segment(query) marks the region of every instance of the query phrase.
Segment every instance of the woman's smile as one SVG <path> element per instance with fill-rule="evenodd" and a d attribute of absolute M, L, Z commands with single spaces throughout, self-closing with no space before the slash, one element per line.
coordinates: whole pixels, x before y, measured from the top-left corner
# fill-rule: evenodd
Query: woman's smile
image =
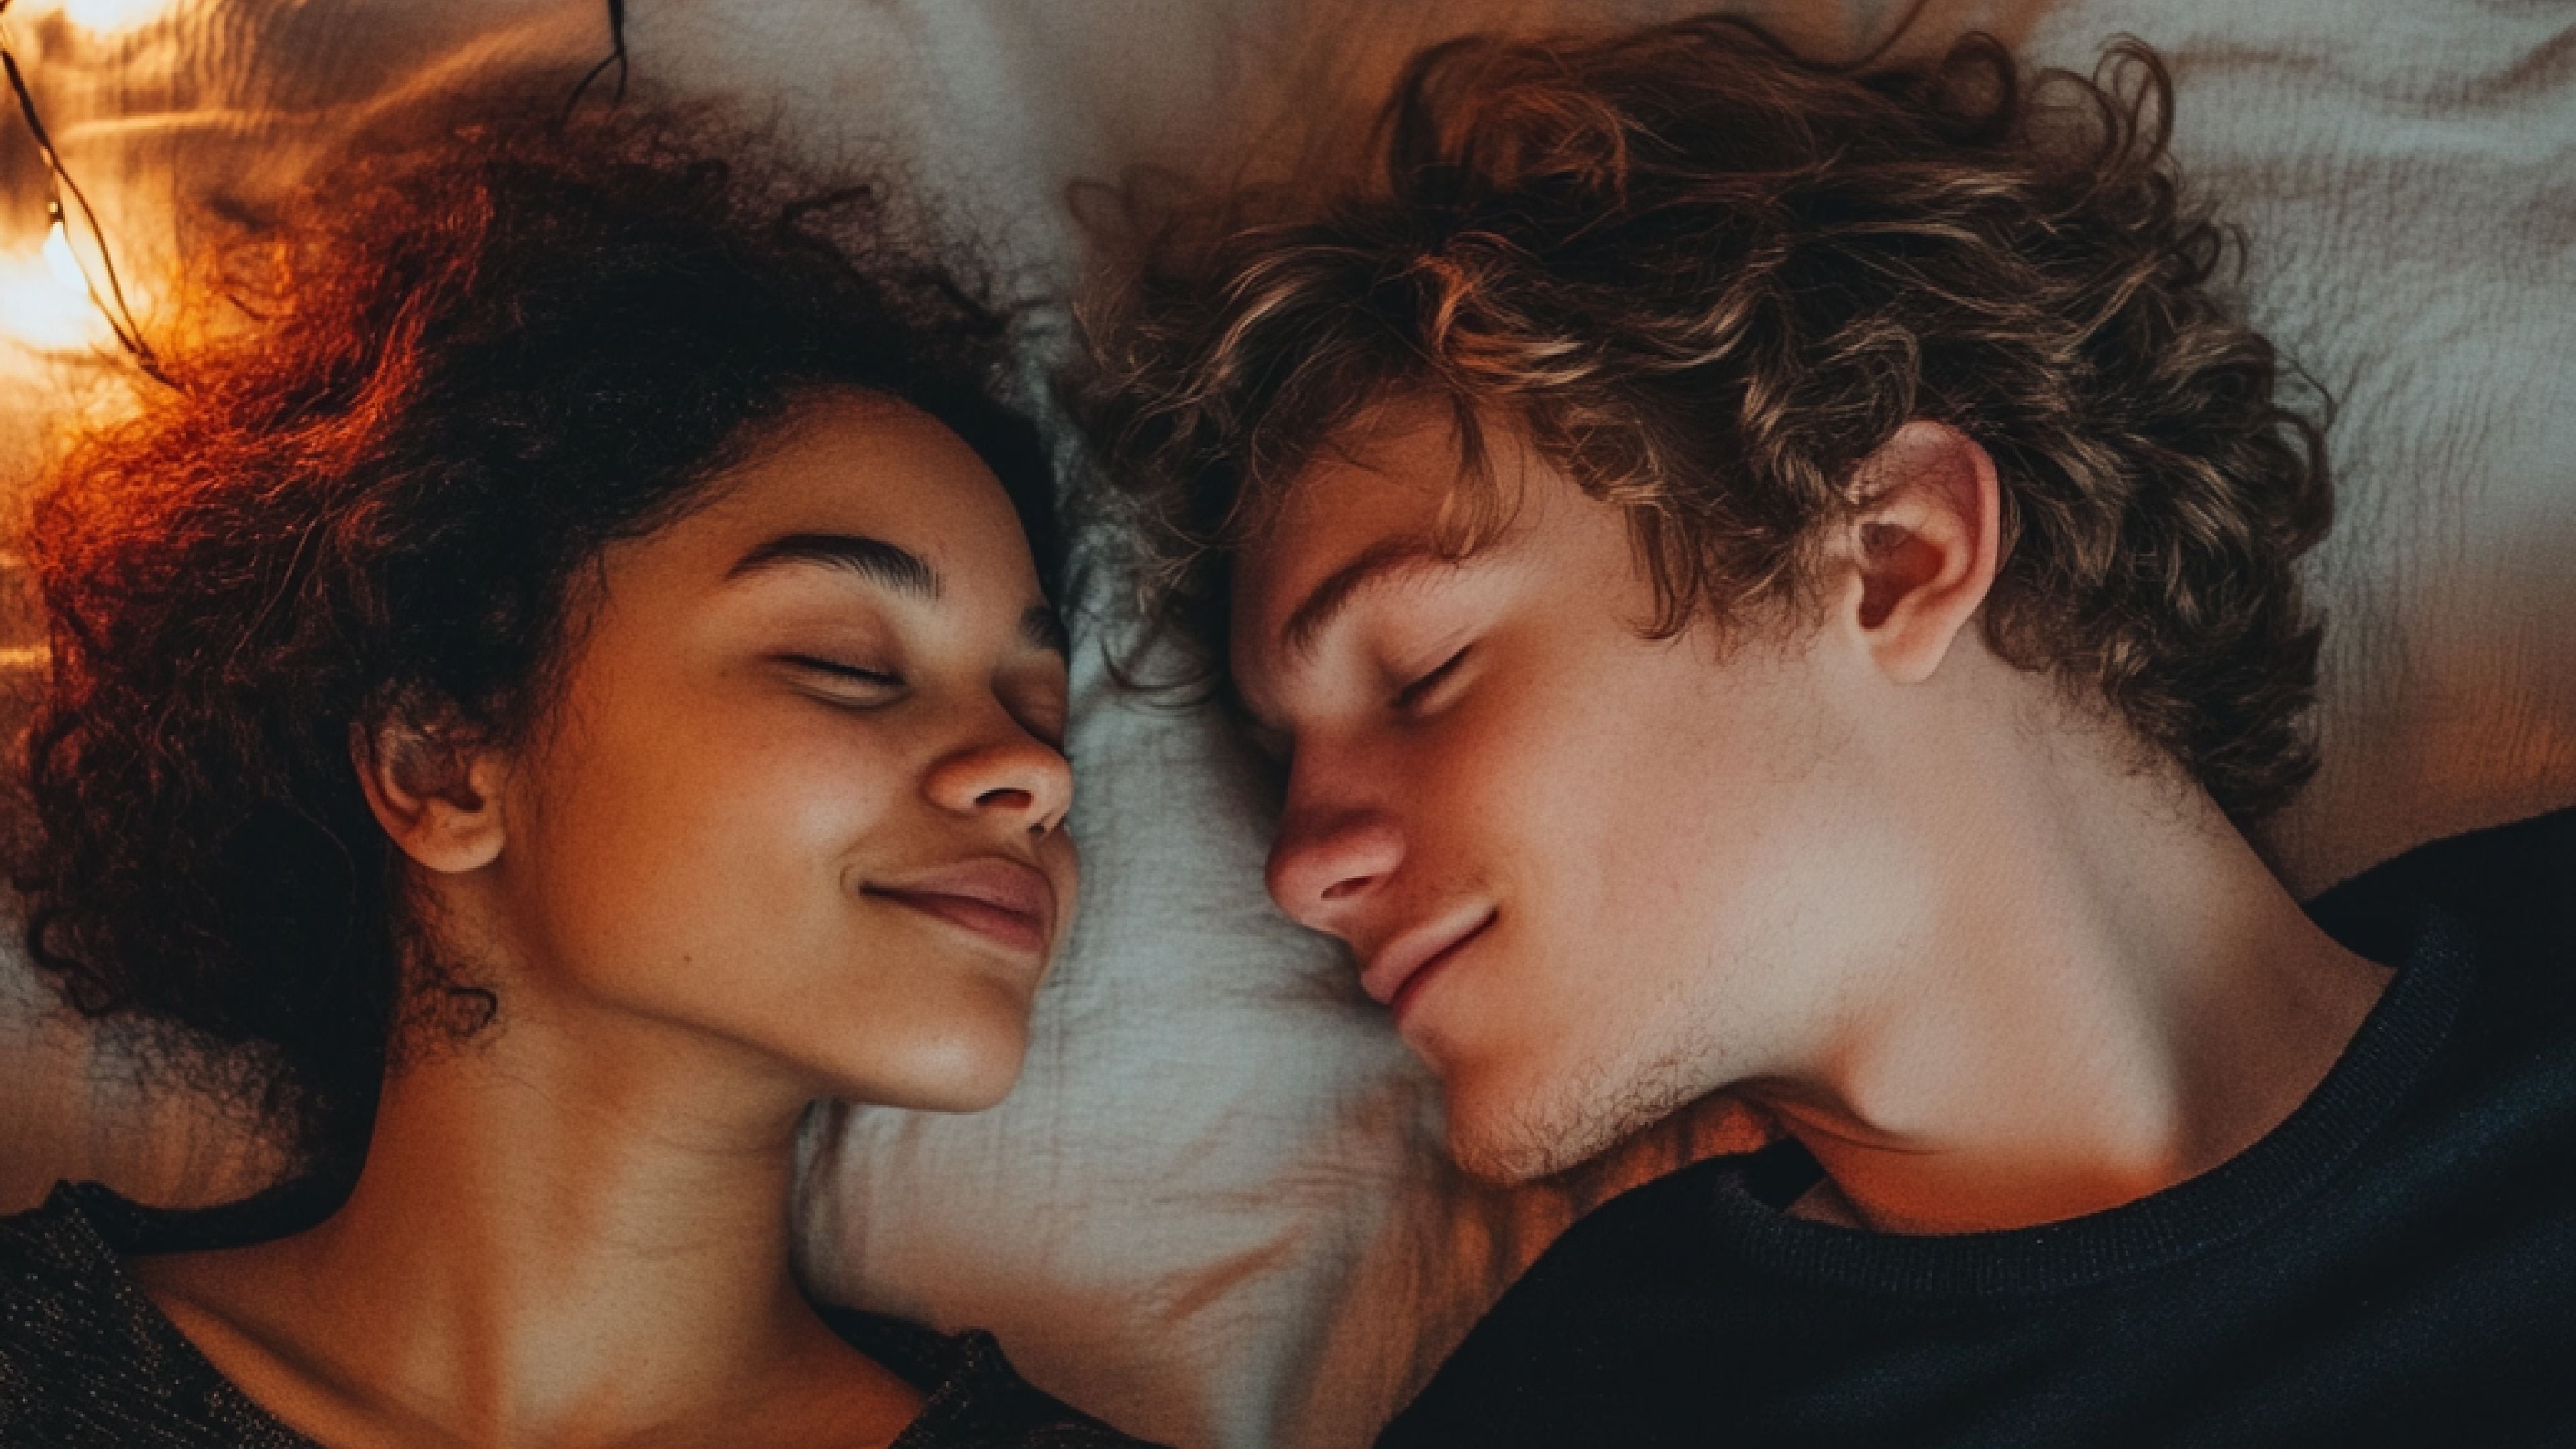
<path fill-rule="evenodd" d="M 1056 914 L 1053 888 L 1047 877 L 1035 868 L 1007 858 L 987 856 L 932 870 L 895 882 L 862 886 L 863 893 L 886 899 L 961 928 L 1022 955 L 1043 959 L 1051 942 Z"/>

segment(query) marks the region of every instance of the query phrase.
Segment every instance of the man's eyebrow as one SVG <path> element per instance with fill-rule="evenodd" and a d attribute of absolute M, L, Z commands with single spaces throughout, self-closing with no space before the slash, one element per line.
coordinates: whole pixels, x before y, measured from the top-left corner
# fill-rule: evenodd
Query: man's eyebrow
<path fill-rule="evenodd" d="M 1316 585 L 1288 618 L 1281 631 L 1282 645 L 1292 657 L 1309 657 L 1326 629 L 1362 590 L 1394 575 L 1431 564 L 1454 564 L 1459 560 L 1426 537 L 1403 536 L 1382 540 L 1359 553 Z"/>
<path fill-rule="evenodd" d="M 896 545 L 859 534 L 798 533 L 774 538 L 749 552 L 731 568 L 727 577 L 738 578 L 784 565 L 809 564 L 852 571 L 894 591 L 935 602 L 943 591 L 938 573 L 920 557 Z"/>

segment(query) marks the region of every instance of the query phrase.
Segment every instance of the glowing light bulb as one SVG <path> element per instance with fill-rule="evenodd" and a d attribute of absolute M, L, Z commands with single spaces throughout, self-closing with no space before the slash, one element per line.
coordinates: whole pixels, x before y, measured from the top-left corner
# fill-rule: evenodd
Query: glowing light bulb
<path fill-rule="evenodd" d="M 63 11 L 74 24 L 93 34 L 105 34 L 138 26 L 156 19 L 170 6 L 171 0 L 64 0 Z"/>
<path fill-rule="evenodd" d="M 53 220 L 42 248 L 42 255 L 54 279 L 64 287 L 85 297 L 88 291 L 86 278 L 71 247 L 65 222 L 58 214 Z"/>
<path fill-rule="evenodd" d="M 96 307 L 61 218 L 57 216 L 36 254 L 0 255 L 0 335 L 40 351 L 76 351 L 98 346 L 114 337 L 104 314 Z"/>

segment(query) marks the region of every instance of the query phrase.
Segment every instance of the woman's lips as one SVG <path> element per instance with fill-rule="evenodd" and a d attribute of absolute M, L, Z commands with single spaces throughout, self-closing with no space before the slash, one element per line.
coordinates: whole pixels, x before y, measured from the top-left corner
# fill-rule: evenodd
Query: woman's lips
<path fill-rule="evenodd" d="M 1042 952 L 1047 940 L 1036 917 L 998 908 L 977 899 L 950 895 L 880 891 L 885 898 L 972 930 L 1012 949 L 1027 952 Z"/>
<path fill-rule="evenodd" d="M 1053 890 L 1043 874 L 1017 862 L 988 857 L 941 868 L 893 882 L 867 885 L 865 891 L 964 928 L 1017 952 L 1043 955 L 1049 940 Z"/>

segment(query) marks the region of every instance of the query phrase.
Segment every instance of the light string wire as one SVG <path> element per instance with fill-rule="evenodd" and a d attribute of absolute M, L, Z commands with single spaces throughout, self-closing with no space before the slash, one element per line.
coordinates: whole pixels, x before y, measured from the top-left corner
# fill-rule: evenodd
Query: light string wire
<path fill-rule="evenodd" d="M 95 250 L 106 285 L 104 296 L 78 248 L 72 248 L 73 260 L 89 296 L 120 345 L 146 375 L 167 386 L 174 386 L 136 321 L 123 290 L 105 232 L 90 201 L 60 157 L 21 68 L 9 36 L 6 14 L 11 0 L 0 0 L 0 63 L 19 110 L 47 172 L 49 225 L 67 225 L 72 211 L 63 204 L 68 195 Z"/>
<path fill-rule="evenodd" d="M 630 65 L 626 37 L 626 0 L 606 0 L 606 12 L 611 44 L 610 54 L 598 62 L 574 87 L 566 103 L 564 119 L 568 121 L 593 83 L 613 65 L 617 74 L 610 102 L 612 109 L 624 102 L 629 79 Z M 0 6 L 5 6 L 6 0 L 0 0 Z"/>
<path fill-rule="evenodd" d="M 47 171 L 47 225 L 65 225 L 67 242 L 71 209 L 63 204 L 68 195 L 96 253 L 107 288 L 103 295 L 78 247 L 72 249 L 73 261 L 89 297 L 118 342 L 144 374 L 168 386 L 174 386 L 144 335 L 126 297 L 102 223 L 87 196 L 61 158 L 18 61 L 5 18 L 12 0 L 0 0 L 0 65 L 31 138 Z M 617 73 L 610 104 L 623 104 L 631 67 L 626 39 L 626 0 L 605 0 L 611 51 L 575 85 L 566 107 L 567 118 L 595 81 L 613 66 Z"/>

